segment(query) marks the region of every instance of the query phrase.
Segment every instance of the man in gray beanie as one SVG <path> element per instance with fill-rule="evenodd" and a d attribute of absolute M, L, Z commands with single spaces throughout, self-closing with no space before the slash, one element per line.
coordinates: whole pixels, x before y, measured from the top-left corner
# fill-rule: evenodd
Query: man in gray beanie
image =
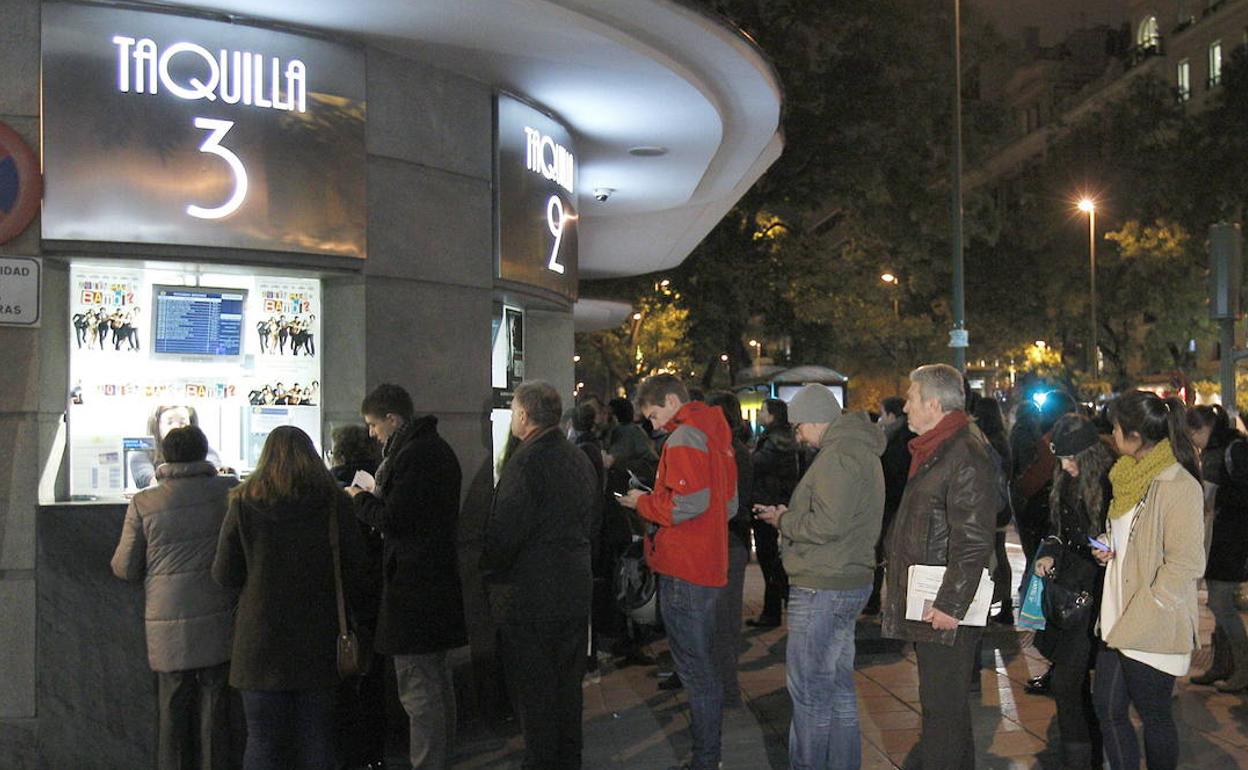
<path fill-rule="evenodd" d="M 861 755 L 856 695 L 853 679 L 855 622 L 871 594 L 875 564 L 875 545 L 881 527 L 886 487 L 879 457 L 887 444 L 883 431 L 861 412 L 844 412 L 830 389 L 815 383 L 802 388 L 788 405 L 789 416 L 800 442 L 818 448 L 818 453 L 794 490 L 788 506 L 756 506 L 760 518 L 779 530 L 785 568 L 789 576 L 788 637 L 786 652 L 786 682 L 794 706 L 789 750 L 793 767 L 859 766 Z M 829 681 L 826 672 L 836 672 Z"/>

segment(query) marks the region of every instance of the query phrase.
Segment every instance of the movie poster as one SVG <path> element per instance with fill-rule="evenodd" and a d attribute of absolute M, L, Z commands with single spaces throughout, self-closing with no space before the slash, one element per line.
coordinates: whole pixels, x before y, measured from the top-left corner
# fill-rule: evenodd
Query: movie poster
<path fill-rule="evenodd" d="M 102 270 L 75 270 L 72 275 L 71 326 L 74 337 L 72 343 L 75 351 L 99 351 L 118 355 L 135 354 L 143 349 L 146 329 L 145 298 L 141 291 L 143 282 L 141 274 L 135 271 Z"/>

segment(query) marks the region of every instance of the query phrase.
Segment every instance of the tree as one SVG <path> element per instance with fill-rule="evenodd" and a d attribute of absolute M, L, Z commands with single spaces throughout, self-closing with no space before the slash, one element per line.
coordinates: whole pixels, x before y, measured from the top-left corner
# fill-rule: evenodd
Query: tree
<path fill-rule="evenodd" d="M 665 284 L 657 283 L 636 302 L 634 315 L 620 327 L 581 335 L 577 345 L 581 353 L 580 365 L 582 380 L 591 384 L 591 390 L 596 389 L 597 383 L 607 383 L 604 395 L 613 395 L 617 386 L 629 391 L 644 377 L 664 371 L 685 375 L 691 371 L 692 362 L 689 338 L 689 310 L 682 305 L 682 295 L 669 281 Z"/>

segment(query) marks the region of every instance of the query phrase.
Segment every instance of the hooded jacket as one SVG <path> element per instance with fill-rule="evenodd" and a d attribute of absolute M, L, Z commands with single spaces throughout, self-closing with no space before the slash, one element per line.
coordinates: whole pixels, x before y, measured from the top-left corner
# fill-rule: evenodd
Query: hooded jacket
<path fill-rule="evenodd" d="M 211 569 L 230 489 L 238 483 L 234 477 L 219 476 L 212 462 L 164 463 L 155 470 L 158 486 L 137 493 L 128 507 L 121 537 L 110 565 L 119 578 L 145 582 L 145 626 L 149 664 L 153 671 L 167 672 L 215 666 L 230 659 L 230 644 L 235 594 L 212 581 Z"/>
<path fill-rule="evenodd" d="M 784 566 L 792 585 L 815 589 L 851 589 L 872 585 L 875 565 L 875 546 L 880 532 L 885 499 L 885 484 L 880 458 L 886 444 L 882 430 L 863 413 L 852 412 L 844 414 L 827 428 L 820 441 L 818 453 L 794 490 L 788 509 L 779 520 Z"/>
<path fill-rule="evenodd" d="M 737 468 L 730 430 L 721 409 L 698 402 L 690 402 L 683 405 L 666 427 L 670 434 L 663 447 L 654 491 L 639 498 L 637 509 L 640 517 L 659 526 L 646 540 L 646 563 L 653 571 L 699 585 L 721 587 L 727 584 L 728 554 L 728 519 L 737 509 Z"/>
<path fill-rule="evenodd" d="M 768 505 L 788 504 L 803 469 L 802 451 L 794 438 L 792 425 L 784 425 L 767 429 L 759 438 L 751 458 L 754 479 L 753 488 L 753 503 Z"/>

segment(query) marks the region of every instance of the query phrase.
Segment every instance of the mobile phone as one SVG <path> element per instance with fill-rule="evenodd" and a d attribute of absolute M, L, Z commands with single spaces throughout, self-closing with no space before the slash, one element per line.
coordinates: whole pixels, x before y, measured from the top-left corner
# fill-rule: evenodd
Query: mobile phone
<path fill-rule="evenodd" d="M 1104 543 L 1090 536 L 1086 536 L 1089 543 L 1094 549 L 1109 553 L 1112 549 Z"/>
<path fill-rule="evenodd" d="M 626 496 L 621 493 L 617 492 L 613 492 L 614 497 L 618 498 L 622 498 Z"/>

